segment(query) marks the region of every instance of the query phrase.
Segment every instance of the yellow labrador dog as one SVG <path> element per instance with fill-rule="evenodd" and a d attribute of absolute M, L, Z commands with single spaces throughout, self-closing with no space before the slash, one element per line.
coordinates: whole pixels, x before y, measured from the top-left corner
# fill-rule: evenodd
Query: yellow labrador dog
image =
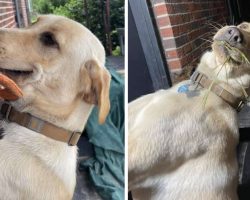
<path fill-rule="evenodd" d="M 0 71 L 13 79 L 23 91 L 23 97 L 15 102 L 11 102 L 11 106 L 0 108 L 4 118 L 0 123 L 1 133 L 0 148 L 0 199 L 7 200 L 68 200 L 72 199 L 76 182 L 76 169 L 77 149 L 76 144 L 80 133 L 83 129 L 94 105 L 98 103 L 99 111 L 99 122 L 103 123 L 109 111 L 109 95 L 110 75 L 104 67 L 105 57 L 105 50 L 99 41 L 89 30 L 78 23 L 63 17 L 50 15 L 38 17 L 38 21 L 28 28 L 22 29 L 0 29 Z"/>
<path fill-rule="evenodd" d="M 142 97 L 129 104 L 128 139 L 128 154 L 129 188 L 132 192 L 134 199 L 174 200 L 237 200 L 237 171 L 236 148 L 239 136 L 237 117 L 237 112 L 244 104 L 247 97 L 247 89 L 250 85 L 250 50 L 250 23 L 243 23 L 238 26 L 228 26 L 221 28 L 213 38 L 212 51 L 208 52 L 203 55 L 196 71 L 190 80 L 183 82 L 168 90 L 162 90 Z"/>

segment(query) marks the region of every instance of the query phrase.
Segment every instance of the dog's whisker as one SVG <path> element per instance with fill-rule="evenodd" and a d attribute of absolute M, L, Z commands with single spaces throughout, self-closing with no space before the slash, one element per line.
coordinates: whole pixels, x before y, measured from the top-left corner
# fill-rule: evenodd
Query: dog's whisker
<path fill-rule="evenodd" d="M 212 37 L 212 36 L 211 32 L 207 32 L 201 36 L 205 37 Z"/>
<path fill-rule="evenodd" d="M 200 38 L 200 39 L 210 43 L 212 43 L 214 42 L 209 40 L 204 38 Z"/>
<path fill-rule="evenodd" d="M 212 27 L 217 31 L 221 28 L 220 27 L 216 27 L 216 26 L 210 23 L 211 24 L 207 24 Z"/>
<path fill-rule="evenodd" d="M 209 32 L 208 32 L 204 34 L 203 37 L 212 37 L 212 34 Z"/>
<path fill-rule="evenodd" d="M 219 27 L 217 28 L 222 28 L 223 26 L 223 25 L 215 21 L 211 21 L 211 23 L 213 23 L 217 26 Z"/>

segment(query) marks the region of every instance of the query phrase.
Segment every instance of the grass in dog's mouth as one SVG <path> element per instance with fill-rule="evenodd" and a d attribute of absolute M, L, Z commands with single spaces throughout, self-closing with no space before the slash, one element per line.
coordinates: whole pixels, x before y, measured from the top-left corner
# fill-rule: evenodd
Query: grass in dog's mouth
<path fill-rule="evenodd" d="M 215 41 L 218 45 L 222 46 L 227 50 L 230 55 L 229 54 L 229 58 L 228 62 L 231 61 L 242 64 L 250 64 L 250 63 L 247 57 L 242 51 L 235 47 L 231 46 L 228 42 L 224 41 Z M 236 55 L 238 56 L 236 60 L 232 55 Z"/>
<path fill-rule="evenodd" d="M 206 94 L 205 95 L 203 99 L 202 106 L 203 104 L 203 108 L 205 108 L 206 103 L 210 92 L 211 92 L 212 88 L 217 80 L 217 78 L 220 73 L 225 65 L 229 62 L 230 58 L 228 57 L 220 67 L 221 67 L 218 71 L 216 75 L 213 79 L 212 82 L 209 87 Z"/>
<path fill-rule="evenodd" d="M 231 62 L 239 64 L 249 64 L 250 66 L 250 63 L 247 57 L 242 51 L 237 48 L 232 46 L 228 43 L 225 41 L 215 41 L 218 45 L 223 46 L 228 52 L 228 53 L 232 55 L 233 54 L 238 56 L 237 60 L 232 57 L 229 54 L 226 58 L 223 64 L 215 68 L 220 67 L 217 73 L 213 79 L 203 99 L 203 107 L 205 107 L 208 97 L 208 96 L 211 91 L 213 86 L 218 79 L 218 77 L 223 68 L 228 66 L 229 67 L 231 66 L 226 64 Z M 248 95 L 242 83 L 238 82 L 238 83 L 240 86 L 243 94 L 247 102 Z M 227 69 L 226 71 L 226 77 L 228 83 L 228 78 Z"/>

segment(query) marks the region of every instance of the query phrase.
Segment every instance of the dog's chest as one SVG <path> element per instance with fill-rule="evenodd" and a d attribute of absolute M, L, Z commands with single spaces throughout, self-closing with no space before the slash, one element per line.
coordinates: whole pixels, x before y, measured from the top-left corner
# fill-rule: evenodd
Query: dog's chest
<path fill-rule="evenodd" d="M 30 163 L 35 169 L 38 164 L 46 166 L 47 170 L 52 171 L 64 184 L 69 190 L 73 192 L 75 186 L 76 174 L 77 146 L 69 146 L 65 143 L 56 141 L 28 129 L 12 123 L 9 124 L 4 122 L 5 123 L 1 123 L 2 127 L 4 130 L 4 136 L 2 142 L 11 144 L 10 145 L 14 148 L 18 149 L 19 155 L 13 155 L 19 159 L 21 158 L 33 161 L 26 158 L 29 157 L 35 158 L 40 162 Z"/>
<path fill-rule="evenodd" d="M 59 178 L 63 181 L 66 187 L 70 189 L 70 191 L 73 191 L 75 187 L 76 177 L 76 169 L 77 151 L 77 147 L 75 146 L 71 146 L 65 145 L 65 147 L 61 149 L 61 152 L 59 152 L 50 157 L 51 158 L 45 157 L 45 158 L 44 162 L 48 164 Z"/>

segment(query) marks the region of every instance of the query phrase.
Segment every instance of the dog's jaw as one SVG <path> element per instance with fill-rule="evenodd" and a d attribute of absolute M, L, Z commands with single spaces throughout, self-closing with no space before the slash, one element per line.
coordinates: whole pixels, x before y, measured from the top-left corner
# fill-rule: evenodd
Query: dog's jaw
<path fill-rule="evenodd" d="M 244 94 L 242 88 L 249 88 L 250 84 L 250 66 L 247 64 L 242 64 L 237 66 L 233 66 L 233 63 L 226 63 L 221 61 L 221 57 L 218 57 L 214 51 L 210 51 L 205 53 L 202 57 L 200 62 L 197 68 L 198 71 L 207 75 L 211 80 L 215 80 L 216 82 L 221 84 L 222 87 L 226 89 L 233 94 L 238 97 L 240 97 Z M 245 90 L 248 92 L 250 91 Z"/>

